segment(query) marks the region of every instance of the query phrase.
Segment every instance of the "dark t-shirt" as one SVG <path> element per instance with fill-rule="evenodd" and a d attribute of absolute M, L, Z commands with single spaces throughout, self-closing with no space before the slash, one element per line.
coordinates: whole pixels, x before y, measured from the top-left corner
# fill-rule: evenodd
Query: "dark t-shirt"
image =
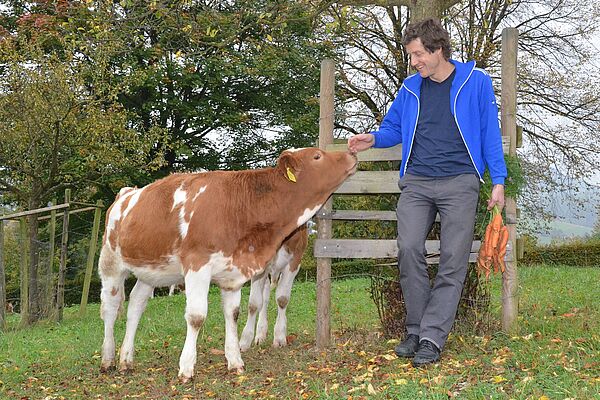
<path fill-rule="evenodd" d="M 423 79 L 421 86 L 419 116 L 412 148 L 407 167 L 407 172 L 416 175 L 431 177 L 444 177 L 476 172 L 458 128 L 451 110 L 450 97 L 450 88 L 456 73 L 455 69 L 448 78 L 442 82 L 435 82 L 428 78 Z"/>

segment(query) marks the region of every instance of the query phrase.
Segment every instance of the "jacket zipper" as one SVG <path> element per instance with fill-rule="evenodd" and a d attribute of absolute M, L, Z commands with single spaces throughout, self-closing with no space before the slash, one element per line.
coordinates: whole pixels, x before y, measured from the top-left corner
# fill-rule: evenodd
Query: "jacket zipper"
<path fill-rule="evenodd" d="M 458 97 L 460 92 L 472 74 L 475 68 L 473 68 L 463 83 L 458 90 L 456 95 L 454 99 L 454 118 L 462 140 L 468 153 L 473 166 L 481 182 L 484 183 L 484 181 L 475 164 L 472 156 L 463 134 L 458 121 L 457 117 L 456 106 Z"/>
<path fill-rule="evenodd" d="M 405 86 L 404 86 L 406 90 L 414 96 L 417 100 L 417 113 L 412 136 L 408 155 L 407 156 L 406 161 L 404 165 L 403 175 L 405 175 L 413 145 L 416 132 L 417 125 L 420 112 L 420 100 L 418 96 L 413 92 Z"/>

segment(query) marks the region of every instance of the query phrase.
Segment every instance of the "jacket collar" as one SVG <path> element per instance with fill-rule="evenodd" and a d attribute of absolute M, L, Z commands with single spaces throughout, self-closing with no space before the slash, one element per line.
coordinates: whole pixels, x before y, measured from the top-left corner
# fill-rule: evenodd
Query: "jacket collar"
<path fill-rule="evenodd" d="M 475 61 L 469 61 L 464 63 L 451 59 L 450 58 L 450 62 L 454 65 L 456 70 L 456 74 L 453 81 L 451 91 L 455 93 L 464 83 L 470 76 L 472 72 L 475 67 Z M 404 80 L 403 85 L 410 91 L 419 97 L 421 85 L 423 79 L 418 72 L 414 74 L 409 76 Z"/>

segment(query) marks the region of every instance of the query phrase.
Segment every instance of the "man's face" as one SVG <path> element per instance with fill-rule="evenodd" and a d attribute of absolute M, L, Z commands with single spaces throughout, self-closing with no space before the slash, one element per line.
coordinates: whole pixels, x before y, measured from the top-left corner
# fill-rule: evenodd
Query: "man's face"
<path fill-rule="evenodd" d="M 439 75 L 441 71 L 441 67 L 446 61 L 443 55 L 441 47 L 433 52 L 429 52 L 423 45 L 419 37 L 406 45 L 406 50 L 410 56 L 411 64 L 423 78 L 431 77 L 435 81 L 438 74 Z"/>

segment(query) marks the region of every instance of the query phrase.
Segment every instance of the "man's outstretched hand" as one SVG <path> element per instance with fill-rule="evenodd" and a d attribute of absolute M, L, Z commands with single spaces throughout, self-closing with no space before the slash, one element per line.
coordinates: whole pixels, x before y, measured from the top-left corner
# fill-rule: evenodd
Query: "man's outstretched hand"
<path fill-rule="evenodd" d="M 358 134 L 349 138 L 348 143 L 348 148 L 351 153 L 355 154 L 358 152 L 366 150 L 373 146 L 374 142 L 374 136 L 371 134 Z"/>

